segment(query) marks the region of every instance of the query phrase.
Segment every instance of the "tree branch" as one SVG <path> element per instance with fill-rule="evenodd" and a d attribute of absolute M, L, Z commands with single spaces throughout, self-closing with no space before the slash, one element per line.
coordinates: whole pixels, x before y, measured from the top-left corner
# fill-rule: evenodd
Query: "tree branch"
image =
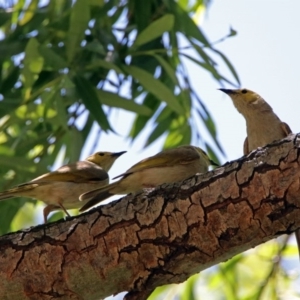
<path fill-rule="evenodd" d="M 165 284 L 182 282 L 192 275 L 211 266 L 224 261 L 239 253 L 283 234 L 290 234 L 300 227 L 300 198 L 299 183 L 300 171 L 299 160 L 300 134 L 291 136 L 230 163 L 206 174 L 194 177 L 181 184 L 164 185 L 150 192 L 124 198 L 71 219 L 37 227 L 3 236 L 0 240 L 0 299 L 51 299 L 55 298 L 68 299 L 98 299 L 124 291 L 129 291 L 125 299 L 145 299 L 155 287 Z"/>

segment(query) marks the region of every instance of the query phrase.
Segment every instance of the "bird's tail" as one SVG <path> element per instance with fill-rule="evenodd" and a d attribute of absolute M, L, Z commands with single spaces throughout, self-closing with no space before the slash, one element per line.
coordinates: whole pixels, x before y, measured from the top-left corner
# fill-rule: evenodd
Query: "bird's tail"
<path fill-rule="evenodd" d="M 0 195 L 0 201 L 8 199 L 13 197 L 15 196 L 11 195 L 8 191 L 4 191 L 6 192 L 1 192 Z"/>
<path fill-rule="evenodd" d="M 24 184 L 10 189 L 3 192 L 0 192 L 0 201 L 15 197 L 21 196 L 24 191 L 26 194 L 26 191 L 31 190 L 37 186 L 37 184 Z"/>
<path fill-rule="evenodd" d="M 80 195 L 79 199 L 80 201 L 84 201 L 87 203 L 81 207 L 79 211 L 84 211 L 88 209 L 102 201 L 103 201 L 111 196 L 115 195 L 115 194 L 112 190 L 117 187 L 118 182 L 117 182 L 104 186 L 104 187 L 93 190 Z"/>

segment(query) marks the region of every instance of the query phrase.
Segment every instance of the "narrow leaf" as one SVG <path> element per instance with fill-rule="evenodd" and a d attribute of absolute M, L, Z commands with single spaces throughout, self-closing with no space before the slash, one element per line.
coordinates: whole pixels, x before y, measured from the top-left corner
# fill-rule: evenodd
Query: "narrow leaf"
<path fill-rule="evenodd" d="M 33 84 L 36 80 L 37 79 L 37 75 L 41 72 L 43 65 L 44 61 L 43 57 L 39 54 L 38 47 L 39 49 L 39 43 L 35 38 L 31 38 L 28 42 L 25 50 L 24 67 L 22 70 L 22 79 L 24 83 L 25 88 L 27 89 L 31 88 Z M 25 99 L 29 98 L 29 93 L 25 95 Z"/>
<path fill-rule="evenodd" d="M 165 141 L 163 148 L 166 149 L 172 148 L 177 146 L 186 144 L 190 144 L 191 140 L 191 128 L 188 122 L 184 124 L 175 129 L 170 131 Z"/>
<path fill-rule="evenodd" d="M 77 0 L 72 8 L 70 20 L 69 27 L 67 42 L 66 46 L 67 50 L 67 57 L 69 62 L 72 61 L 77 51 L 84 36 L 84 33 L 88 25 L 90 18 L 90 8 L 88 2 L 85 0 Z"/>
<path fill-rule="evenodd" d="M 174 95 L 173 93 L 167 86 L 157 79 L 153 77 L 153 75 L 144 70 L 134 66 L 124 66 L 124 67 L 127 71 L 129 75 L 133 76 L 145 89 L 154 95 L 160 100 L 165 103 L 173 110 L 179 114 L 185 113 L 184 112 L 184 111 L 178 100 Z"/>
<path fill-rule="evenodd" d="M 45 64 L 47 64 L 47 67 L 52 70 L 58 70 L 67 67 L 67 63 L 64 59 L 64 58 L 59 55 L 54 51 L 50 48 L 45 46 L 40 46 L 39 48 L 39 52 L 43 57 L 45 60 Z"/>
<path fill-rule="evenodd" d="M 185 288 L 180 292 L 181 296 L 180 300 L 196 300 L 194 293 L 195 287 L 196 289 L 197 280 L 199 277 L 199 275 L 198 274 L 191 277 L 185 282 L 183 286 Z"/>
<path fill-rule="evenodd" d="M 174 26 L 176 30 L 177 31 L 181 32 L 187 36 L 187 37 L 191 37 L 196 39 L 196 40 L 201 42 L 205 45 L 208 46 L 210 45 L 208 41 L 205 36 L 200 29 L 195 23 L 185 10 L 182 9 L 178 3 L 174 2 L 173 4 L 172 2 L 172 9 L 174 13 L 175 17 L 175 21 Z"/>
<path fill-rule="evenodd" d="M 211 49 L 215 52 L 221 56 L 227 66 L 230 70 L 232 74 L 236 80 L 239 86 L 241 85 L 241 83 L 238 75 L 235 69 L 231 63 L 224 54 L 219 51 L 215 49 Z"/>
<path fill-rule="evenodd" d="M 103 110 L 96 91 L 95 87 L 87 80 L 83 77 L 77 75 L 73 80 L 75 84 L 76 88 L 76 89 L 84 104 L 94 118 L 98 123 L 101 128 L 105 131 L 111 130 L 110 124 L 109 123 Z"/>
<path fill-rule="evenodd" d="M 174 24 L 174 16 L 171 14 L 167 14 L 153 22 L 140 33 L 137 37 L 133 45 L 133 47 L 137 47 L 142 45 L 150 41 L 151 41 L 160 36 L 165 32 L 169 31 L 173 28 Z"/>
<path fill-rule="evenodd" d="M 172 120 L 173 119 L 169 118 L 162 121 L 163 122 L 158 123 L 152 132 L 149 136 L 144 147 L 148 146 L 151 144 L 164 134 L 169 128 L 172 121 Z"/>
<path fill-rule="evenodd" d="M 118 95 L 114 93 L 102 90 L 97 90 L 98 95 L 101 102 L 103 104 L 113 107 L 121 108 L 130 111 L 134 112 L 140 115 L 150 116 L 152 112 L 151 109 L 146 106 L 139 104 L 138 104 L 132 100 L 127 99 Z"/>
<path fill-rule="evenodd" d="M 138 115 L 135 119 L 134 121 L 130 132 L 129 135 L 132 139 L 133 140 L 142 132 L 145 127 L 147 123 L 155 113 L 159 107 L 161 103 L 161 102 L 156 99 L 152 94 L 148 93 L 143 101 L 143 105 L 151 109 L 152 112 L 150 116 L 146 116 Z"/>
<path fill-rule="evenodd" d="M 32 19 L 35 14 L 39 1 L 40 0 L 32 0 L 25 10 L 25 12 L 22 18 L 21 20 L 20 18 L 19 25 L 21 26 L 25 25 L 27 23 Z"/>
<path fill-rule="evenodd" d="M 98 59 L 94 61 L 93 62 L 93 63 L 86 66 L 86 70 L 92 70 L 101 67 L 109 70 L 113 70 L 120 74 L 121 74 L 125 73 L 115 64 L 111 62 L 104 60 Z"/>
<path fill-rule="evenodd" d="M 160 64 L 164 69 L 173 82 L 174 84 L 179 86 L 179 84 L 178 80 L 176 76 L 176 69 L 173 69 L 173 68 L 162 56 L 153 54 L 155 55 L 152 55 L 157 59 Z"/>

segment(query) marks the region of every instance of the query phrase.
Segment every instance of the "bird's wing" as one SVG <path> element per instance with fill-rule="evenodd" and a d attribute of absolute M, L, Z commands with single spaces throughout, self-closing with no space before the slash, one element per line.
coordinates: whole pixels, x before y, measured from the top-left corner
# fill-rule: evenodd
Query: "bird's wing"
<path fill-rule="evenodd" d="M 244 155 L 247 155 L 249 152 L 248 137 L 246 137 L 244 142 L 243 147 Z"/>
<path fill-rule="evenodd" d="M 45 184 L 56 181 L 72 182 L 79 183 L 87 183 L 93 181 L 102 181 L 108 179 L 108 173 L 98 166 L 93 163 L 86 161 L 81 161 L 71 164 L 65 165 L 61 167 L 55 171 L 47 173 L 36 178 L 29 182 L 23 185 L 35 183 Z"/>
<path fill-rule="evenodd" d="M 121 177 L 127 176 L 132 173 L 142 171 L 146 169 L 160 167 L 168 167 L 180 164 L 188 164 L 194 161 L 199 158 L 199 154 L 195 151 L 191 151 L 191 149 L 180 147 L 181 148 L 172 149 L 161 152 L 155 155 L 145 159 L 134 165 L 124 173 L 121 174 L 113 178 L 114 179 Z"/>
<path fill-rule="evenodd" d="M 281 127 L 285 135 L 287 136 L 292 133 L 292 132 L 288 124 L 284 122 L 281 122 Z"/>

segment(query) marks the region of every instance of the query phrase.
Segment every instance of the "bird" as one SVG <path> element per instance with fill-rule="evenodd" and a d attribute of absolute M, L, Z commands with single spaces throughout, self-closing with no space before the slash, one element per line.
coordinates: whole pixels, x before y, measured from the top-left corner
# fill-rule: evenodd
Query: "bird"
<path fill-rule="evenodd" d="M 46 205 L 43 211 L 44 223 L 47 223 L 47 217 L 51 211 L 62 209 L 69 218 L 70 216 L 66 209 L 80 208 L 83 204 L 79 200 L 79 196 L 83 193 L 107 185 L 109 182 L 109 175 L 107 173 L 117 158 L 127 151 L 113 153 L 111 152 L 97 152 L 89 156 L 84 160 L 64 165 L 56 170 L 42 175 L 28 182 L 24 183 L 5 191 L 0 192 L 0 201 L 10 198 L 19 197 L 27 197 L 42 200 Z"/>
<path fill-rule="evenodd" d="M 80 210 L 80 211 L 84 211 L 113 195 L 122 194 L 136 193 L 141 191 L 145 188 L 152 188 L 165 183 L 171 183 L 185 180 L 198 173 L 206 173 L 210 164 L 216 165 L 201 148 L 189 145 L 184 145 L 173 149 L 169 149 L 147 158 L 134 165 L 124 173 L 121 174 L 113 179 L 120 178 L 121 179 L 104 187 L 93 190 L 83 194 L 78 198 L 82 201 L 86 202 Z"/>
<path fill-rule="evenodd" d="M 248 154 L 259 147 L 265 146 L 277 140 L 281 140 L 293 132 L 292 131 L 287 123 L 281 121 L 277 115 L 273 111 L 272 107 L 258 94 L 248 89 L 242 88 L 244 89 L 219 89 L 228 95 L 232 100 L 235 107 L 244 117 L 246 121 L 247 132 L 247 136 L 244 142 L 244 155 Z M 300 230 L 296 230 L 295 233 L 300 256 Z"/>
<path fill-rule="evenodd" d="M 247 132 L 247 136 L 244 142 L 244 155 L 246 155 L 253 150 L 271 143 L 277 140 L 282 139 L 292 133 L 289 125 L 281 121 L 278 116 L 274 113 L 272 108 L 259 94 L 247 89 L 219 89 L 231 98 L 236 109 L 243 115 L 246 121 Z"/>

